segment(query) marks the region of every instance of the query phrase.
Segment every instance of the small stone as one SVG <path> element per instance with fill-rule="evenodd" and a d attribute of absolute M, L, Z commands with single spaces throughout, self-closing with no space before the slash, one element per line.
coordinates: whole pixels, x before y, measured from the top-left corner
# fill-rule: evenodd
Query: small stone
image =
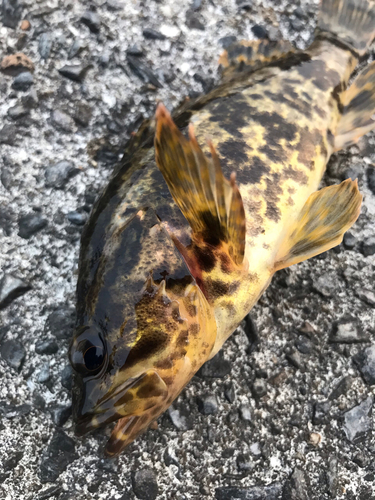
<path fill-rule="evenodd" d="M 11 367 L 18 371 L 20 370 L 26 354 L 25 350 L 21 343 L 13 339 L 3 342 L 0 347 L 0 352 L 2 357 L 8 364 Z"/>
<path fill-rule="evenodd" d="M 268 30 L 268 39 L 271 41 L 276 42 L 274 41 L 279 41 L 282 39 L 282 35 L 280 30 L 277 28 L 273 26 L 270 26 Z"/>
<path fill-rule="evenodd" d="M 1 11 L 2 17 L 2 24 L 6 27 L 13 28 L 11 29 L 16 29 L 21 19 L 22 15 L 23 8 L 24 6 L 22 1 L 16 0 L 2 0 L 2 7 Z"/>
<path fill-rule="evenodd" d="M 106 7 L 111 11 L 118 11 L 123 9 L 124 7 L 123 1 L 115 0 L 107 0 L 106 3 Z"/>
<path fill-rule="evenodd" d="M 251 386 L 251 390 L 254 397 L 258 399 L 263 397 L 267 392 L 267 386 L 265 380 L 261 378 L 256 378 L 252 384 Z"/>
<path fill-rule="evenodd" d="M 83 80 L 86 73 L 89 68 L 89 66 L 76 65 L 66 65 L 64 66 L 58 70 L 61 75 L 71 80 L 75 81 L 80 82 Z"/>
<path fill-rule="evenodd" d="M 193 11 L 192 10 L 188 10 L 186 14 L 186 26 L 190 29 L 194 29 L 201 30 L 201 31 L 205 30 L 205 26 L 201 20 L 199 15 Z"/>
<path fill-rule="evenodd" d="M 16 145 L 16 138 L 17 130 L 15 126 L 13 125 L 4 125 L 2 129 L 0 131 L 0 144 L 6 144 L 12 146 Z"/>
<path fill-rule="evenodd" d="M 317 402 L 314 404 L 313 411 L 312 421 L 313 425 L 318 425 L 325 424 L 328 422 L 329 418 L 329 412 L 331 407 L 331 403 L 328 401 L 325 401 L 321 402 Z"/>
<path fill-rule="evenodd" d="M 34 72 L 34 65 L 30 59 L 26 55 L 22 53 L 17 53 L 10 55 L 6 56 L 2 59 L 0 68 L 2 72 L 6 74 L 11 76 L 15 76 L 25 71 Z"/>
<path fill-rule="evenodd" d="M 49 381 L 50 379 L 51 374 L 50 373 L 50 368 L 49 363 L 47 363 L 43 365 L 38 375 L 37 380 L 40 383 L 44 383 Z"/>
<path fill-rule="evenodd" d="M 342 378 L 336 385 L 333 389 L 329 396 L 328 400 L 334 400 L 347 393 L 351 387 L 353 383 L 353 380 L 351 376 L 347 375 Z"/>
<path fill-rule="evenodd" d="M 17 120 L 29 114 L 29 109 L 24 107 L 22 104 L 18 104 L 8 109 L 7 115 L 13 120 Z"/>
<path fill-rule="evenodd" d="M 49 56 L 51 51 L 52 45 L 52 39 L 50 34 L 48 33 L 42 33 L 39 38 L 38 51 L 42 59 L 46 60 Z"/>
<path fill-rule="evenodd" d="M 38 103 L 38 97 L 35 88 L 31 88 L 31 89 L 28 95 L 22 96 L 21 101 L 24 107 L 28 109 L 33 109 L 37 107 Z"/>
<path fill-rule="evenodd" d="M 236 0 L 237 6 L 238 4 L 238 9 L 240 10 L 242 9 L 247 11 L 252 9 L 253 5 L 253 4 L 252 0 Z"/>
<path fill-rule="evenodd" d="M 65 132 L 72 132 L 73 130 L 74 123 L 71 117 L 65 113 L 59 110 L 54 110 L 51 115 L 51 121 L 55 128 L 59 129 Z"/>
<path fill-rule="evenodd" d="M 324 297 L 329 298 L 334 295 L 337 288 L 336 284 L 337 280 L 336 276 L 328 274 L 324 274 L 313 280 L 313 289 Z"/>
<path fill-rule="evenodd" d="M 357 443 L 363 440 L 368 433 L 372 430 L 372 422 L 371 413 L 373 401 L 373 397 L 371 395 L 357 406 L 346 412 L 345 411 L 344 418 L 343 428 L 347 438 L 350 442 Z"/>
<path fill-rule="evenodd" d="M 290 22 L 291 28 L 296 31 L 302 31 L 305 27 L 305 23 L 301 19 L 297 18 L 290 20 Z"/>
<path fill-rule="evenodd" d="M 215 81 L 213 78 L 207 77 L 199 73 L 195 73 L 193 77 L 194 77 L 194 80 L 202 84 L 203 89 L 204 93 L 208 93 L 214 86 L 215 85 Z"/>
<path fill-rule="evenodd" d="M 29 31 L 31 28 L 31 23 L 27 20 L 25 19 L 21 21 L 20 28 L 23 31 Z"/>
<path fill-rule="evenodd" d="M 127 54 L 127 60 L 129 67 L 135 75 L 139 77 L 143 82 L 151 84 L 158 88 L 162 88 L 162 85 L 154 74 L 148 66 L 147 66 L 136 57 Z"/>
<path fill-rule="evenodd" d="M 46 168 L 45 173 L 45 183 L 46 187 L 52 187 L 58 189 L 63 189 L 71 178 L 78 174 L 80 171 L 79 169 L 75 168 L 72 162 L 65 160 L 63 160 L 51 166 Z"/>
<path fill-rule="evenodd" d="M 34 391 L 33 398 L 33 406 L 38 409 L 43 410 L 45 409 L 46 403 L 44 398 L 39 393 L 35 392 Z"/>
<path fill-rule="evenodd" d="M 143 35 L 146 39 L 157 40 L 162 40 L 166 39 L 166 36 L 159 32 L 151 28 L 147 28 L 143 29 Z"/>
<path fill-rule="evenodd" d="M 257 442 L 250 445 L 250 451 L 254 457 L 259 458 L 262 454 L 262 452 L 261 447 L 259 442 Z"/>
<path fill-rule="evenodd" d="M 300 370 L 303 370 L 304 366 L 304 364 L 303 360 L 299 351 L 293 348 L 287 348 L 286 355 L 286 359 L 296 368 Z"/>
<path fill-rule="evenodd" d="M 71 463 L 78 458 L 78 456 L 75 451 L 75 444 L 73 440 L 64 433 L 61 429 L 57 429 L 54 434 L 49 445 L 46 450 L 44 450 L 42 457 L 39 476 L 42 483 L 50 482 L 54 482 L 67 467 Z"/>
<path fill-rule="evenodd" d="M 372 166 L 368 168 L 366 172 L 367 179 L 367 183 L 369 188 L 371 192 L 375 195 L 375 166 Z"/>
<path fill-rule="evenodd" d="M 45 329 L 47 332 L 48 330 L 58 339 L 68 339 L 72 336 L 72 332 L 74 327 L 75 315 L 75 310 L 68 306 L 61 306 L 49 315 L 46 322 Z"/>
<path fill-rule="evenodd" d="M 71 365 L 66 365 L 62 371 L 61 372 L 61 382 L 62 386 L 66 388 L 69 392 L 72 388 L 72 384 L 73 372 Z"/>
<path fill-rule="evenodd" d="M 155 500 L 158 494 L 158 487 L 156 478 L 154 472 L 150 469 L 146 468 L 132 473 L 132 486 L 134 493 L 138 499 L 143 500 Z"/>
<path fill-rule="evenodd" d="M 79 226 L 83 226 L 86 222 L 87 218 L 87 214 L 83 213 L 75 212 L 77 211 L 72 211 L 67 214 L 66 217 L 68 220 L 70 222 L 75 225 Z"/>
<path fill-rule="evenodd" d="M 72 407 L 71 405 L 67 406 L 61 406 L 59 405 L 49 410 L 51 414 L 52 418 L 53 421 L 56 426 L 61 427 L 65 424 L 71 415 L 72 413 Z"/>
<path fill-rule="evenodd" d="M 5 405 L 2 407 L 0 407 L 0 412 L 2 412 L 7 419 L 11 419 L 28 415 L 31 411 L 32 409 L 31 405 L 27 404 L 16 405 Z"/>
<path fill-rule="evenodd" d="M 137 45 L 133 45 L 126 50 L 126 54 L 133 56 L 139 57 L 143 56 L 143 52 L 141 48 Z"/>
<path fill-rule="evenodd" d="M 233 35 L 229 35 L 221 38 L 218 40 L 218 43 L 225 49 L 227 48 L 235 42 L 236 42 L 237 38 L 237 37 Z"/>
<path fill-rule="evenodd" d="M 357 354 L 353 358 L 354 362 L 358 368 L 365 382 L 369 385 L 375 385 L 375 343 Z"/>
<path fill-rule="evenodd" d="M 247 353 L 250 354 L 255 350 L 259 342 L 258 328 L 255 322 L 251 317 L 249 313 L 245 318 L 244 321 L 244 331 L 246 335 L 249 342 L 249 346 L 247 349 Z"/>
<path fill-rule="evenodd" d="M 14 300 L 18 297 L 29 291 L 32 287 L 28 284 L 13 275 L 9 274 L 4 274 L 0 282 L 0 310 L 6 307 Z"/>
<path fill-rule="evenodd" d="M 217 353 L 211 360 L 207 361 L 197 373 L 198 376 L 210 378 L 223 378 L 229 374 L 231 370 L 231 365 L 229 361 L 224 359 L 221 352 Z"/>
<path fill-rule="evenodd" d="M 285 484 L 283 491 L 282 500 L 309 500 L 309 489 L 307 483 L 307 477 L 302 469 L 296 468 L 293 472 L 289 479 Z"/>
<path fill-rule="evenodd" d="M 274 483 L 267 486 L 251 486 L 247 488 L 242 488 L 233 486 L 223 487 L 216 488 L 215 493 L 215 499 L 218 500 L 276 500 L 280 498 L 282 491 L 282 487 L 281 483 Z"/>
<path fill-rule="evenodd" d="M 22 458 L 25 452 L 21 451 L 17 451 L 17 452 L 12 453 L 10 457 L 3 463 L 3 470 L 8 471 L 13 470 L 17 465 Z"/>
<path fill-rule="evenodd" d="M 312 350 L 312 345 L 311 341 L 301 334 L 295 342 L 295 346 L 301 354 L 310 354 Z"/>
<path fill-rule="evenodd" d="M 253 420 L 252 411 L 252 410 L 250 406 L 246 404 L 242 404 L 239 408 L 239 414 L 241 419 L 246 422 L 249 422 Z"/>
<path fill-rule="evenodd" d="M 231 384 L 225 389 L 224 394 L 224 395 L 227 401 L 231 404 L 235 401 L 235 398 L 236 396 L 234 388 L 232 384 Z"/>
<path fill-rule="evenodd" d="M 18 222 L 19 230 L 18 235 L 25 239 L 29 239 L 35 234 L 39 232 L 43 229 L 48 225 L 48 221 L 40 215 L 36 213 L 30 213 L 20 217 Z"/>
<path fill-rule="evenodd" d="M 297 18 L 302 19 L 306 19 L 306 13 L 301 7 L 297 7 L 293 12 L 293 13 Z"/>
<path fill-rule="evenodd" d="M 355 236 L 349 231 L 345 233 L 343 239 L 343 243 L 345 248 L 351 250 L 354 248 L 357 242 L 357 240 Z"/>
<path fill-rule="evenodd" d="M 330 495 L 331 498 L 337 498 L 339 495 L 339 489 L 338 466 L 338 460 L 334 457 L 333 457 L 329 459 L 328 465 L 328 469 L 326 473 L 327 482 L 328 488 Z"/>
<path fill-rule="evenodd" d="M 317 446 L 321 443 L 322 439 L 322 437 L 319 433 L 315 432 L 311 432 L 309 436 L 309 444 L 316 447 Z"/>
<path fill-rule="evenodd" d="M 31 73 L 27 71 L 25 71 L 16 76 L 13 81 L 12 86 L 13 89 L 19 91 L 25 91 L 29 89 L 29 88 L 33 83 L 33 77 Z"/>
<path fill-rule="evenodd" d="M 359 299 L 366 303 L 368 305 L 372 307 L 375 307 L 375 294 L 372 290 L 368 290 L 364 289 L 362 290 L 357 290 L 355 293 Z"/>
<path fill-rule="evenodd" d="M 168 409 L 168 413 L 171 420 L 174 426 L 179 430 L 184 431 L 189 430 L 193 428 L 193 423 L 190 414 L 188 410 L 184 411 L 183 409 L 177 409 L 171 405 Z"/>
<path fill-rule="evenodd" d="M 200 9 L 202 4 L 202 0 L 193 0 L 192 4 L 191 5 L 191 9 L 194 11 L 196 11 Z"/>
<path fill-rule="evenodd" d="M 334 322 L 331 334 L 329 338 L 329 342 L 334 343 L 344 343 L 348 344 L 355 343 L 360 343 L 368 340 L 368 336 L 365 335 L 359 323 L 356 319 L 349 317 L 345 317 L 336 322 Z"/>
<path fill-rule="evenodd" d="M 371 236 L 362 243 L 362 246 L 361 251 L 364 256 L 371 256 L 375 254 L 375 236 Z"/>
<path fill-rule="evenodd" d="M 251 29 L 254 35 L 255 36 L 260 39 L 266 39 L 268 38 L 268 34 L 267 30 L 264 26 L 260 25 L 254 25 Z"/>
<path fill-rule="evenodd" d="M 248 454 L 242 455 L 244 454 L 239 454 L 236 459 L 237 468 L 239 472 L 247 473 L 251 472 L 254 468 L 254 464 L 252 463 L 251 459 Z"/>
<path fill-rule="evenodd" d="M 101 21 L 97 13 L 89 10 L 87 10 L 82 16 L 80 20 L 80 21 L 88 27 L 92 33 L 98 33 L 100 30 Z"/>
<path fill-rule="evenodd" d="M 204 415 L 209 415 L 217 413 L 218 409 L 218 406 L 216 396 L 212 394 L 204 394 L 206 395 L 199 396 L 198 395 L 197 400 L 198 410 Z"/>
<path fill-rule="evenodd" d="M 56 341 L 52 339 L 49 339 L 45 340 L 38 340 L 35 346 L 35 352 L 38 354 L 48 354 L 48 355 L 57 353 L 59 347 Z"/>
<path fill-rule="evenodd" d="M 68 55 L 68 59 L 71 59 L 79 55 L 86 47 L 86 45 L 79 39 L 75 39 L 69 50 Z"/>
<path fill-rule="evenodd" d="M 90 105 L 84 102 L 79 102 L 76 107 L 76 111 L 74 117 L 75 122 L 79 125 L 83 127 L 87 127 L 90 123 L 90 121 L 92 117 L 92 109 Z"/>

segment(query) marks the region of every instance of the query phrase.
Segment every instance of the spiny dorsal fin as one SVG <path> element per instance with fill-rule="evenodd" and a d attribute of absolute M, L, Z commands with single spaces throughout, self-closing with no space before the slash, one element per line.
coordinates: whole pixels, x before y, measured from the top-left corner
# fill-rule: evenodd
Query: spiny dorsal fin
<path fill-rule="evenodd" d="M 342 184 L 327 187 L 310 195 L 296 221 L 292 224 L 289 232 L 284 239 L 276 255 L 274 269 L 279 270 L 307 259 L 319 254 L 339 244 L 342 240 L 344 234 L 354 223 L 359 216 L 362 197 L 358 190 L 357 180 L 346 179 Z"/>
<path fill-rule="evenodd" d="M 230 182 L 224 178 L 218 157 L 212 144 L 210 144 L 212 159 L 206 157 L 200 147 L 195 137 L 192 124 L 189 128 L 189 139 L 185 138 L 174 123 L 169 113 L 163 104 L 159 104 L 156 113 L 157 122 L 155 139 L 156 161 L 175 201 L 192 228 L 193 234 L 196 240 L 201 240 L 214 246 L 218 245 L 222 242 L 228 243 L 230 255 L 236 264 L 240 265 L 243 261 L 245 245 L 245 214 L 241 196 L 235 181 L 235 175 L 232 174 Z"/>
<path fill-rule="evenodd" d="M 341 97 L 343 108 L 342 116 L 338 124 L 335 137 L 335 150 L 337 151 L 350 145 L 357 142 L 359 138 L 375 128 L 375 62 L 373 62 L 360 73 L 355 79 L 351 86 L 345 91 Z"/>
<path fill-rule="evenodd" d="M 251 41 L 244 40 L 231 44 L 222 54 L 219 59 L 219 68 L 222 74 L 223 79 L 226 79 L 237 73 L 245 71 L 254 71 L 275 60 L 282 58 L 295 51 L 295 48 L 287 41 L 277 41 L 261 40 Z"/>

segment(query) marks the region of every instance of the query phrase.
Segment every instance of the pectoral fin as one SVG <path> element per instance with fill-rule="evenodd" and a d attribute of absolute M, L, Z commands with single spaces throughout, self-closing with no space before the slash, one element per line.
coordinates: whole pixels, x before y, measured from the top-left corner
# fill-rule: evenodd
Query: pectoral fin
<path fill-rule="evenodd" d="M 212 144 L 210 145 L 211 153 L 211 158 L 205 156 L 196 139 L 192 124 L 189 128 L 189 139 L 185 138 L 174 123 L 169 113 L 163 105 L 159 104 L 156 113 L 157 126 L 155 139 L 156 161 L 175 201 L 190 225 L 196 242 L 202 241 L 214 247 L 226 242 L 230 256 L 237 265 L 241 264 L 244 258 L 245 240 L 245 214 L 241 196 L 235 181 L 235 174 L 231 176 L 230 182 L 224 178 L 218 157 Z"/>
<path fill-rule="evenodd" d="M 274 269 L 278 270 L 300 262 L 319 254 L 339 244 L 342 240 L 344 234 L 353 224 L 359 216 L 362 197 L 358 190 L 357 182 L 348 179 L 338 185 L 327 187 L 310 195 L 299 216 L 290 229 L 277 254 Z"/>
<path fill-rule="evenodd" d="M 338 124 L 334 142 L 335 152 L 357 142 L 359 138 L 375 128 L 375 62 L 373 62 L 358 75 L 352 84 L 342 95 L 341 100 L 343 107 L 342 116 Z"/>

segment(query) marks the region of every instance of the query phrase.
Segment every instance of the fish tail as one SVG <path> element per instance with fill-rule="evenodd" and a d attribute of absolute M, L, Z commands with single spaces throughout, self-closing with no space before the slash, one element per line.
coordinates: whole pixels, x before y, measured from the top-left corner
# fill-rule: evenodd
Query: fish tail
<path fill-rule="evenodd" d="M 321 36 L 341 42 L 353 50 L 360 56 L 364 55 L 368 50 L 375 37 L 375 1 L 371 0 L 321 0 L 320 10 L 318 18 L 318 22 L 317 35 Z"/>

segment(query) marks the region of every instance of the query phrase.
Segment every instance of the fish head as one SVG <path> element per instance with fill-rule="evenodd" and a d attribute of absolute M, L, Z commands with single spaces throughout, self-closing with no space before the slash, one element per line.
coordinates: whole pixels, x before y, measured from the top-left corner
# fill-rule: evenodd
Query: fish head
<path fill-rule="evenodd" d="M 216 324 L 213 311 L 166 231 L 151 209 L 139 211 L 104 247 L 95 277 L 78 300 L 86 304 L 77 308 L 83 312 L 78 318 L 69 353 L 71 363 L 74 370 L 73 407 L 76 434 L 81 435 L 108 424 L 117 422 L 106 448 L 107 455 L 116 455 L 138 435 L 168 407 L 199 368 L 209 357 L 216 338 Z"/>

